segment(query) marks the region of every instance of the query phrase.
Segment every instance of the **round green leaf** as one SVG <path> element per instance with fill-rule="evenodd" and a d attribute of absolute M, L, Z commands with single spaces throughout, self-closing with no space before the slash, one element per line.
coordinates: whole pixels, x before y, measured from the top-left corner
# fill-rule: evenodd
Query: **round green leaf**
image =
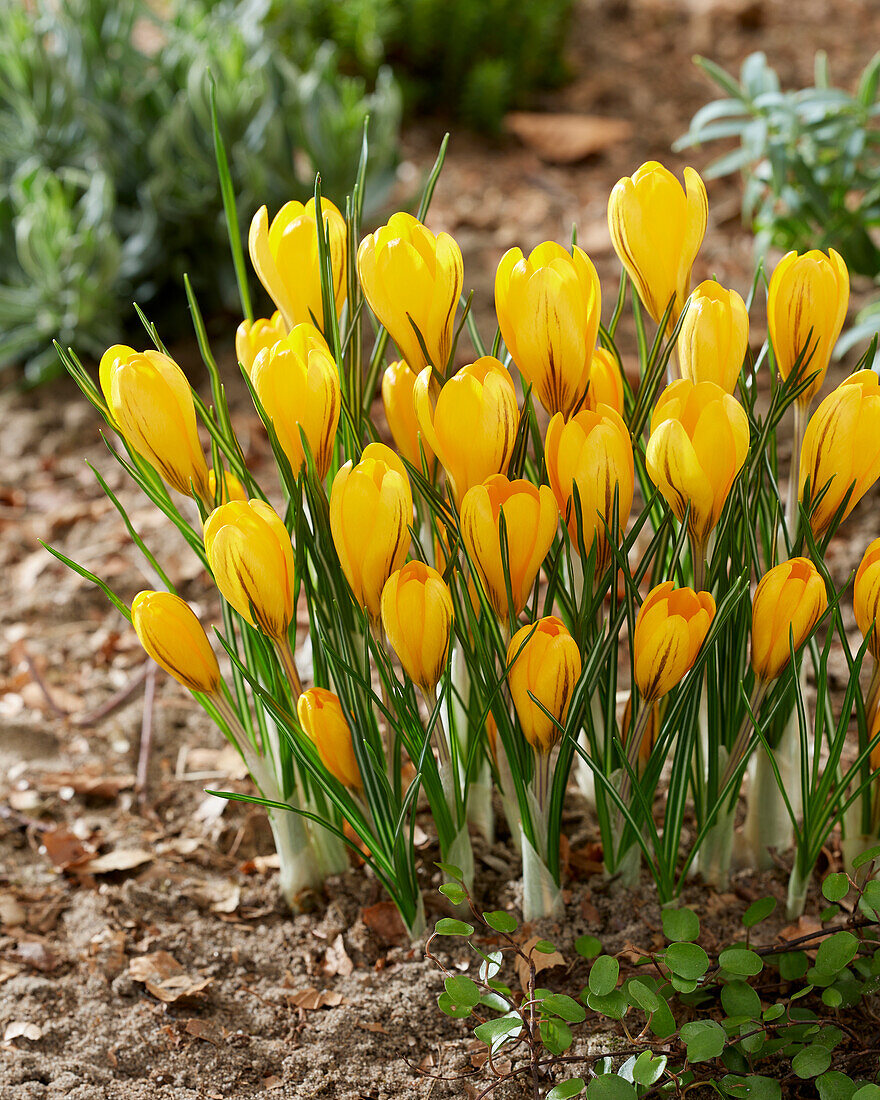
<path fill-rule="evenodd" d="M 636 1059 L 632 1067 L 632 1076 L 635 1083 L 645 1086 L 651 1086 L 659 1081 L 667 1065 L 667 1057 L 663 1055 L 654 1057 L 650 1051 L 644 1050 Z"/>
<path fill-rule="evenodd" d="M 795 981 L 805 977 L 810 964 L 808 956 L 802 950 L 780 955 L 779 960 L 780 976 L 787 981 Z"/>
<path fill-rule="evenodd" d="M 772 897 L 765 897 L 757 900 L 750 905 L 746 910 L 742 918 L 743 925 L 747 928 L 751 928 L 763 921 L 773 912 L 776 907 L 776 899 Z"/>
<path fill-rule="evenodd" d="M 880 911 L 880 880 L 876 879 L 871 879 L 865 884 L 862 897 L 864 902 L 876 911 Z"/>
<path fill-rule="evenodd" d="M 844 872 L 839 872 L 828 875 L 823 881 L 821 889 L 824 897 L 829 901 L 833 903 L 839 902 L 845 897 L 849 890 L 850 885 L 848 877 Z"/>
<path fill-rule="evenodd" d="M 504 1041 L 519 1033 L 522 1028 L 522 1020 L 517 1016 L 506 1016 L 486 1021 L 474 1029 L 475 1036 L 494 1050 L 501 1046 Z"/>
<path fill-rule="evenodd" d="M 463 886 L 457 883 L 447 883 L 440 886 L 439 891 L 443 894 L 455 905 L 459 905 L 463 903 L 467 896 L 466 892 Z"/>
<path fill-rule="evenodd" d="M 687 980 L 695 980 L 701 978 L 709 968 L 709 958 L 705 951 L 698 945 L 692 943 L 678 942 L 669 945 L 665 952 L 665 961 L 673 973 Z"/>
<path fill-rule="evenodd" d="M 696 914 L 690 909 L 684 908 L 680 909 L 663 909 L 662 914 L 662 923 L 664 934 L 670 941 L 694 941 L 699 937 L 700 929 L 700 923 Z"/>
<path fill-rule="evenodd" d="M 856 1090 L 856 1085 L 846 1074 L 835 1070 L 830 1070 L 817 1078 L 815 1083 L 821 1100 L 851 1100 Z"/>
<path fill-rule="evenodd" d="M 448 863 L 438 862 L 434 864 L 440 869 L 440 871 L 444 874 L 455 880 L 462 881 L 464 877 L 461 869 L 455 865 Z"/>
<path fill-rule="evenodd" d="M 627 983 L 626 994 L 631 1002 L 648 1014 L 659 1011 L 665 1002 L 661 996 L 651 990 L 642 982 L 637 979 L 632 979 Z"/>
<path fill-rule="evenodd" d="M 587 1100 L 636 1100 L 637 1094 L 633 1086 L 615 1074 L 604 1074 L 593 1079 L 589 1084 L 586 1091 Z"/>
<path fill-rule="evenodd" d="M 779 1081 L 774 1078 L 756 1075 L 750 1075 L 745 1077 L 744 1083 L 747 1091 L 739 1095 L 747 1096 L 749 1100 L 780 1100 L 782 1094 Z"/>
<path fill-rule="evenodd" d="M 503 933 L 509 934 L 516 931 L 518 924 L 515 918 L 508 912 L 501 910 L 483 912 L 482 916 L 485 922 L 494 930 Z"/>
<path fill-rule="evenodd" d="M 748 977 L 758 975 L 763 970 L 763 960 L 755 952 L 743 947 L 731 947 L 721 952 L 719 956 L 719 963 L 723 969 L 732 974 Z"/>
<path fill-rule="evenodd" d="M 553 954 L 556 950 L 556 946 L 549 941 L 543 939 L 536 942 L 533 948 L 533 950 L 543 954 Z"/>
<path fill-rule="evenodd" d="M 466 1018 L 471 1014 L 472 1010 L 470 1006 L 460 1004 L 454 1001 L 447 991 L 445 991 L 438 996 L 438 1006 L 443 1013 L 452 1018 Z"/>
<path fill-rule="evenodd" d="M 580 956 L 589 960 L 594 958 L 601 953 L 601 942 L 595 936 L 582 936 L 576 940 L 574 946 L 576 953 Z"/>
<path fill-rule="evenodd" d="M 494 978 L 499 972 L 502 964 L 503 956 L 501 950 L 493 950 L 488 952 L 487 957 L 481 960 L 479 970 L 479 976 L 482 981 L 487 982 Z"/>
<path fill-rule="evenodd" d="M 610 993 L 616 986 L 619 975 L 619 962 L 614 958 L 607 955 L 601 955 L 592 965 L 589 975 L 589 987 L 591 992 L 599 996 L 604 996 Z"/>
<path fill-rule="evenodd" d="M 586 1016 L 585 1009 L 572 998 L 563 994 L 549 994 L 541 1000 L 540 1007 L 541 1011 L 550 1013 L 570 1023 L 578 1023 L 583 1022 Z"/>
<path fill-rule="evenodd" d="M 792 1060 L 792 1069 L 800 1078 L 805 1079 L 818 1076 L 828 1070 L 831 1063 L 831 1053 L 826 1047 L 814 1043 L 799 1051 Z"/>
<path fill-rule="evenodd" d="M 539 1030 L 542 1041 L 547 1050 L 554 1055 L 560 1055 L 570 1048 L 573 1039 L 571 1030 L 567 1023 L 559 1019 L 551 1017 L 540 1020 L 539 1025 Z"/>
<path fill-rule="evenodd" d="M 726 1040 L 726 1034 L 724 1030 L 715 1020 L 701 1020 L 687 1023 L 682 1026 L 680 1033 L 682 1040 L 686 1043 L 688 1059 L 692 1062 L 707 1061 L 718 1057 L 724 1048 Z"/>
<path fill-rule="evenodd" d="M 823 1004 L 830 1008 L 835 1009 L 840 1008 L 843 1002 L 843 997 L 840 991 L 836 988 L 832 986 L 823 990 L 822 995 Z"/>
<path fill-rule="evenodd" d="M 435 934 L 449 936 L 470 936 L 475 931 L 473 926 L 464 922 L 450 918 L 441 918 L 435 927 Z"/>
<path fill-rule="evenodd" d="M 853 1095 L 852 1100 L 880 1100 L 880 1086 L 872 1083 L 867 1083 L 859 1088 Z"/>
<path fill-rule="evenodd" d="M 852 861 L 853 868 L 857 870 L 866 864 L 880 857 L 880 845 L 876 845 L 867 849 Z"/>
<path fill-rule="evenodd" d="M 610 1018 L 618 1020 L 623 1019 L 629 1007 L 626 999 L 621 990 L 615 989 L 605 995 L 594 994 L 587 991 L 586 1002 L 590 1009 Z"/>
<path fill-rule="evenodd" d="M 473 1007 L 480 1002 L 481 991 L 474 981 L 465 975 L 446 977 L 444 984 L 446 992 L 457 1005 Z"/>
<path fill-rule="evenodd" d="M 758 1018 L 761 1012 L 761 1004 L 760 997 L 754 989 L 743 981 L 735 981 L 723 986 L 721 993 L 722 1006 L 729 1016 L 746 1016 L 752 1018 Z"/>
<path fill-rule="evenodd" d="M 572 1078 L 565 1081 L 561 1082 L 554 1086 L 547 1095 L 546 1100 L 567 1100 L 580 1094 L 585 1086 L 585 1081 L 581 1078 Z"/>
<path fill-rule="evenodd" d="M 822 942 L 818 948 L 815 964 L 816 969 L 827 974 L 835 974 L 846 968 L 858 952 L 858 939 L 849 931 L 841 930 Z"/>

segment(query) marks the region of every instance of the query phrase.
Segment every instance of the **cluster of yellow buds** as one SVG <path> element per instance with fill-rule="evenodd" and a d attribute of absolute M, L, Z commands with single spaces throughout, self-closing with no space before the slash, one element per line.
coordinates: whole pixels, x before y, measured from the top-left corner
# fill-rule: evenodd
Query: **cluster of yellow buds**
<path fill-rule="evenodd" d="M 210 416 L 178 365 L 163 352 L 113 345 L 100 360 L 101 410 L 129 447 L 137 471 L 151 466 L 168 487 L 197 501 L 205 562 L 229 613 L 257 633 L 262 660 L 279 660 L 283 677 L 254 672 L 253 691 L 288 691 L 276 714 L 307 739 L 297 767 L 316 766 L 351 797 L 354 817 L 381 785 L 364 782 L 377 754 L 350 700 L 400 664 L 399 694 L 383 690 L 380 725 L 388 751 L 382 790 L 399 786 L 400 758 L 393 706 L 408 698 L 407 730 L 425 703 L 438 725 L 432 748 L 444 762 L 479 740 L 478 758 L 492 769 L 507 804 L 534 781 L 535 822 L 548 811 L 543 784 L 562 738 L 583 736 L 586 720 L 615 720 L 612 757 L 591 764 L 629 775 L 616 788 L 625 804 L 631 780 L 643 774 L 678 686 L 698 693 L 711 646 L 724 629 L 738 553 L 747 553 L 755 590 L 751 605 L 751 702 L 784 674 L 828 610 L 827 573 L 806 555 L 850 512 L 880 475 L 880 383 L 869 369 L 845 379 L 809 416 L 846 316 L 850 279 L 835 251 L 785 255 L 771 276 L 768 295 L 769 351 L 796 411 L 789 514 L 758 551 L 754 532 L 730 538 L 730 527 L 752 522 L 743 503 L 765 476 L 767 439 L 754 398 L 757 373 L 748 369 L 749 315 L 742 296 L 711 279 L 690 285 L 707 224 L 707 192 L 696 170 L 685 168 L 683 183 L 655 161 L 615 185 L 607 209 L 611 241 L 633 290 L 633 307 L 653 319 L 666 360 L 641 363 L 640 382 L 625 370 L 613 333 L 601 328 L 602 290 L 595 266 L 582 248 L 544 241 L 527 254 L 513 247 L 500 258 L 493 284 L 499 336 L 490 355 L 474 335 L 474 356 L 456 350 L 465 270 L 458 244 L 403 212 L 360 240 L 332 202 L 287 203 L 271 220 L 265 206 L 254 215 L 247 244 L 253 268 L 276 311 L 239 325 L 234 347 L 275 451 L 285 503 L 276 510 L 253 479 L 235 436 L 208 424 L 231 469 L 210 469 L 196 418 Z M 132 622 L 147 653 L 228 719 L 231 698 L 209 639 L 190 607 L 172 593 L 144 592 L 131 605 Z M 397 351 L 385 366 L 375 357 L 386 423 L 371 424 L 350 377 L 363 366 L 346 360 L 364 303 Z M 614 663 L 628 621 L 631 682 L 625 713 L 592 704 L 588 656 L 608 631 Z M 870 545 L 855 580 L 855 616 L 879 665 L 880 545 Z M 303 692 L 295 655 L 298 599 L 311 619 L 317 683 Z M 443 771 L 448 813 L 467 804 L 467 790 L 448 792 L 470 766 Z M 443 729 L 458 713 L 481 714 L 480 730 Z M 809 522 L 810 549 L 796 539 L 798 499 Z M 344 653 L 320 633 L 350 623 Z M 729 749 L 728 772 L 745 752 L 743 737 Z M 646 523 L 654 538 L 649 551 L 639 533 Z M 880 711 L 880 671 L 870 714 Z M 497 641 L 476 647 L 474 630 Z M 655 555 L 650 574 L 638 559 Z"/>

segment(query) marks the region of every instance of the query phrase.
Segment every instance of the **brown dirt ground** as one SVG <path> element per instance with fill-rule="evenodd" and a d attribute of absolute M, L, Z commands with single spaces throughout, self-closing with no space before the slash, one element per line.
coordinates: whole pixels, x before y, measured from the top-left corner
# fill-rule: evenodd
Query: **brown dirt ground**
<path fill-rule="evenodd" d="M 397 940 L 377 884 L 357 870 L 330 882 L 311 913 L 291 918 L 278 903 L 271 865 L 271 840 L 259 812 L 204 795 L 207 784 L 247 788 L 220 737 L 178 685 L 161 676 L 152 713 L 155 736 L 148 806 L 139 808 L 131 790 L 144 708 L 142 690 L 107 718 L 82 722 L 144 667 L 138 643 L 99 593 L 47 556 L 36 540 L 46 539 L 95 570 L 127 598 L 153 582 L 83 460 L 89 459 L 103 472 L 185 596 L 207 613 L 213 597 L 178 537 L 130 490 L 97 435 L 96 416 L 68 383 L 32 395 L 2 394 L 0 556 L 4 585 L 0 614 L 0 950 L 0 1100 L 192 1100 L 252 1097 L 343 1100 L 410 1100 L 475 1095 L 468 1083 L 431 1083 L 416 1066 L 454 1074 L 471 1066 L 467 1025 L 445 1020 L 434 1006 L 441 982 L 422 951 Z M 880 21 L 875 6 L 842 0 L 750 1 L 596 0 L 579 6 L 572 42 L 573 82 L 540 105 L 549 109 L 595 113 L 632 121 L 632 138 L 575 167 L 550 166 L 513 138 L 494 143 L 456 132 L 430 219 L 459 237 L 485 329 L 494 267 L 506 247 L 568 236 L 572 222 L 611 288 L 618 272 L 603 221 L 607 195 L 615 180 L 651 156 L 678 165 L 668 148 L 709 92 L 689 58 L 698 49 L 731 66 L 755 48 L 764 48 L 787 82 L 808 82 L 815 48 L 827 48 L 838 79 L 850 83 L 875 48 Z M 565 927 L 544 929 L 571 958 L 574 937 L 596 933 L 610 950 L 658 944 L 659 914 L 649 886 L 633 897 L 614 890 L 573 862 Z M 752 266 L 749 238 L 739 225 L 737 185 L 723 180 L 710 186 L 710 228 L 695 277 L 713 274 L 744 291 Z M 723 896 L 692 887 L 711 944 L 734 935 L 741 912 L 754 897 L 785 888 L 782 871 L 760 881 L 740 880 Z M 208 979 L 201 994 L 166 1006 L 128 976 L 132 958 L 168 951 L 192 979 Z M 516 863 L 504 841 L 478 853 L 478 887 L 488 907 L 517 905 Z M 844 577 L 876 530 L 871 519 L 876 498 L 861 507 L 833 551 L 834 572 Z M 420 176 L 432 159 L 442 129 L 432 124 L 406 134 L 404 183 Z M 242 392 L 233 401 L 244 446 L 257 473 L 268 468 L 267 444 Z M 133 867 L 89 875 L 70 866 L 85 847 L 132 855 Z M 588 850 L 596 831 L 575 805 L 565 825 L 573 850 Z M 430 847 L 423 854 L 429 920 L 443 913 Z M 581 964 L 554 976 L 558 988 L 577 993 L 586 974 Z M 36 1024 L 40 1037 L 2 1040 L 9 1024 Z M 327 1008 L 301 1007 L 307 990 L 329 991 Z M 201 378 L 192 347 L 184 346 L 179 359 Z M 46 683 L 55 705 L 48 705 L 31 669 Z M 215 333 L 228 349 L 229 325 L 223 323 Z"/>

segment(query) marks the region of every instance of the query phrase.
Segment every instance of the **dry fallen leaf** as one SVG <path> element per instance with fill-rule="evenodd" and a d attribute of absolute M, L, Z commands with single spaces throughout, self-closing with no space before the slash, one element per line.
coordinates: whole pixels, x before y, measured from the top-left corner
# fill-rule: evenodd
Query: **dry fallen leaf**
<path fill-rule="evenodd" d="M 78 872 L 89 874 L 105 874 L 133 869 L 153 860 L 155 854 L 144 849 L 116 849 L 91 860 L 83 866 L 77 868 Z"/>
<path fill-rule="evenodd" d="M 56 870 L 62 871 L 79 866 L 89 861 L 94 853 L 84 842 L 66 827 L 48 830 L 42 834 L 42 843 L 49 858 Z"/>
<path fill-rule="evenodd" d="M 547 954 L 533 950 L 536 944 L 542 939 L 538 936 L 533 936 L 520 947 L 525 955 L 531 957 L 536 973 L 558 966 L 565 966 L 564 957 L 557 951 Z M 518 977 L 522 990 L 527 993 L 530 972 L 529 963 L 524 959 L 517 956 L 515 963 Z"/>
<path fill-rule="evenodd" d="M 226 1037 L 226 1030 L 220 1025 L 207 1020 L 193 1018 L 188 1020 L 185 1026 L 186 1033 L 194 1037 L 211 1043 L 215 1045 L 222 1045 Z"/>
<path fill-rule="evenodd" d="M 212 982 L 212 978 L 191 977 L 170 953 L 161 950 L 152 954 L 131 959 L 129 965 L 129 975 L 133 981 L 143 983 L 148 991 L 154 996 L 165 1003 L 171 1003 L 201 994 Z"/>
<path fill-rule="evenodd" d="M 390 901 L 382 901 L 362 910 L 361 915 L 365 925 L 385 944 L 393 944 L 406 939 L 407 935 L 406 930 L 399 912 L 394 903 Z"/>
<path fill-rule="evenodd" d="M 390 1034 L 390 1033 L 383 1025 L 376 1023 L 369 1023 L 357 1020 L 356 1025 L 363 1030 L 373 1033 Z"/>
<path fill-rule="evenodd" d="M 322 967 L 323 974 L 327 977 L 342 976 L 349 976 L 353 971 L 354 965 L 345 948 L 342 934 L 340 933 L 326 950 Z"/>
<path fill-rule="evenodd" d="M 329 990 L 319 991 L 313 987 L 289 993 L 286 998 L 289 1005 L 310 1011 L 328 1007 L 336 1007 L 343 1004 L 348 1003 L 342 994 Z"/>
<path fill-rule="evenodd" d="M 273 1090 L 281 1088 L 283 1084 L 283 1080 L 279 1077 L 274 1075 L 262 1079 L 262 1087 L 267 1090 Z"/>
<path fill-rule="evenodd" d="M 4 1042 L 10 1042 L 18 1038 L 24 1038 L 32 1041 L 36 1041 L 42 1038 L 42 1031 L 40 1027 L 33 1023 L 25 1021 L 12 1021 L 6 1025 L 4 1032 Z"/>
<path fill-rule="evenodd" d="M 787 942 L 821 931 L 823 926 L 820 921 L 813 916 L 802 915 L 796 923 L 789 925 L 781 930 L 778 935 L 779 940 Z M 803 949 L 809 957 L 815 958 L 818 950 L 819 942 L 815 942 L 811 945 L 807 945 Z"/>
<path fill-rule="evenodd" d="M 544 161 L 559 164 L 571 164 L 616 145 L 628 139 L 632 132 L 632 124 L 627 120 L 580 114 L 564 113 L 512 112 L 505 117 L 505 126 Z"/>
<path fill-rule="evenodd" d="M 212 882 L 208 881 L 200 883 L 194 899 L 201 905 L 208 907 L 214 912 L 221 914 L 232 914 L 239 908 L 241 897 L 241 890 L 237 883 L 227 880 Z"/>
<path fill-rule="evenodd" d="M 118 797 L 120 792 L 134 787 L 135 776 L 131 774 L 115 776 L 108 776 L 95 772 L 78 771 L 80 772 L 56 772 L 45 775 L 38 782 L 39 789 L 47 791 L 57 791 L 66 787 L 83 796 L 111 801 Z"/>

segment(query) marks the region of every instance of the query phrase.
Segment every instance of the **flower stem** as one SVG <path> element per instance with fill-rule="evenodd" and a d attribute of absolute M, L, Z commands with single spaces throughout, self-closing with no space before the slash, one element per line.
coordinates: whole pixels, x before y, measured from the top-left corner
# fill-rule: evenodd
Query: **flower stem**
<path fill-rule="evenodd" d="M 288 639 L 279 639 L 277 647 L 280 659 L 294 696 L 294 705 L 303 693 L 303 689 L 299 674 L 297 669 L 293 652 Z"/>
<path fill-rule="evenodd" d="M 801 452 L 809 409 L 809 402 L 798 399 L 794 404 L 794 419 L 791 462 L 789 476 L 785 520 L 789 538 L 790 547 L 794 547 L 796 543 L 799 513 L 799 477 Z"/>
<path fill-rule="evenodd" d="M 723 790 L 740 764 L 748 746 L 752 731 L 752 723 L 750 713 L 747 712 L 743 719 L 742 725 L 732 748 L 718 790 Z M 770 685 L 766 681 L 756 679 L 750 698 L 750 712 L 755 713 L 759 707 Z"/>

